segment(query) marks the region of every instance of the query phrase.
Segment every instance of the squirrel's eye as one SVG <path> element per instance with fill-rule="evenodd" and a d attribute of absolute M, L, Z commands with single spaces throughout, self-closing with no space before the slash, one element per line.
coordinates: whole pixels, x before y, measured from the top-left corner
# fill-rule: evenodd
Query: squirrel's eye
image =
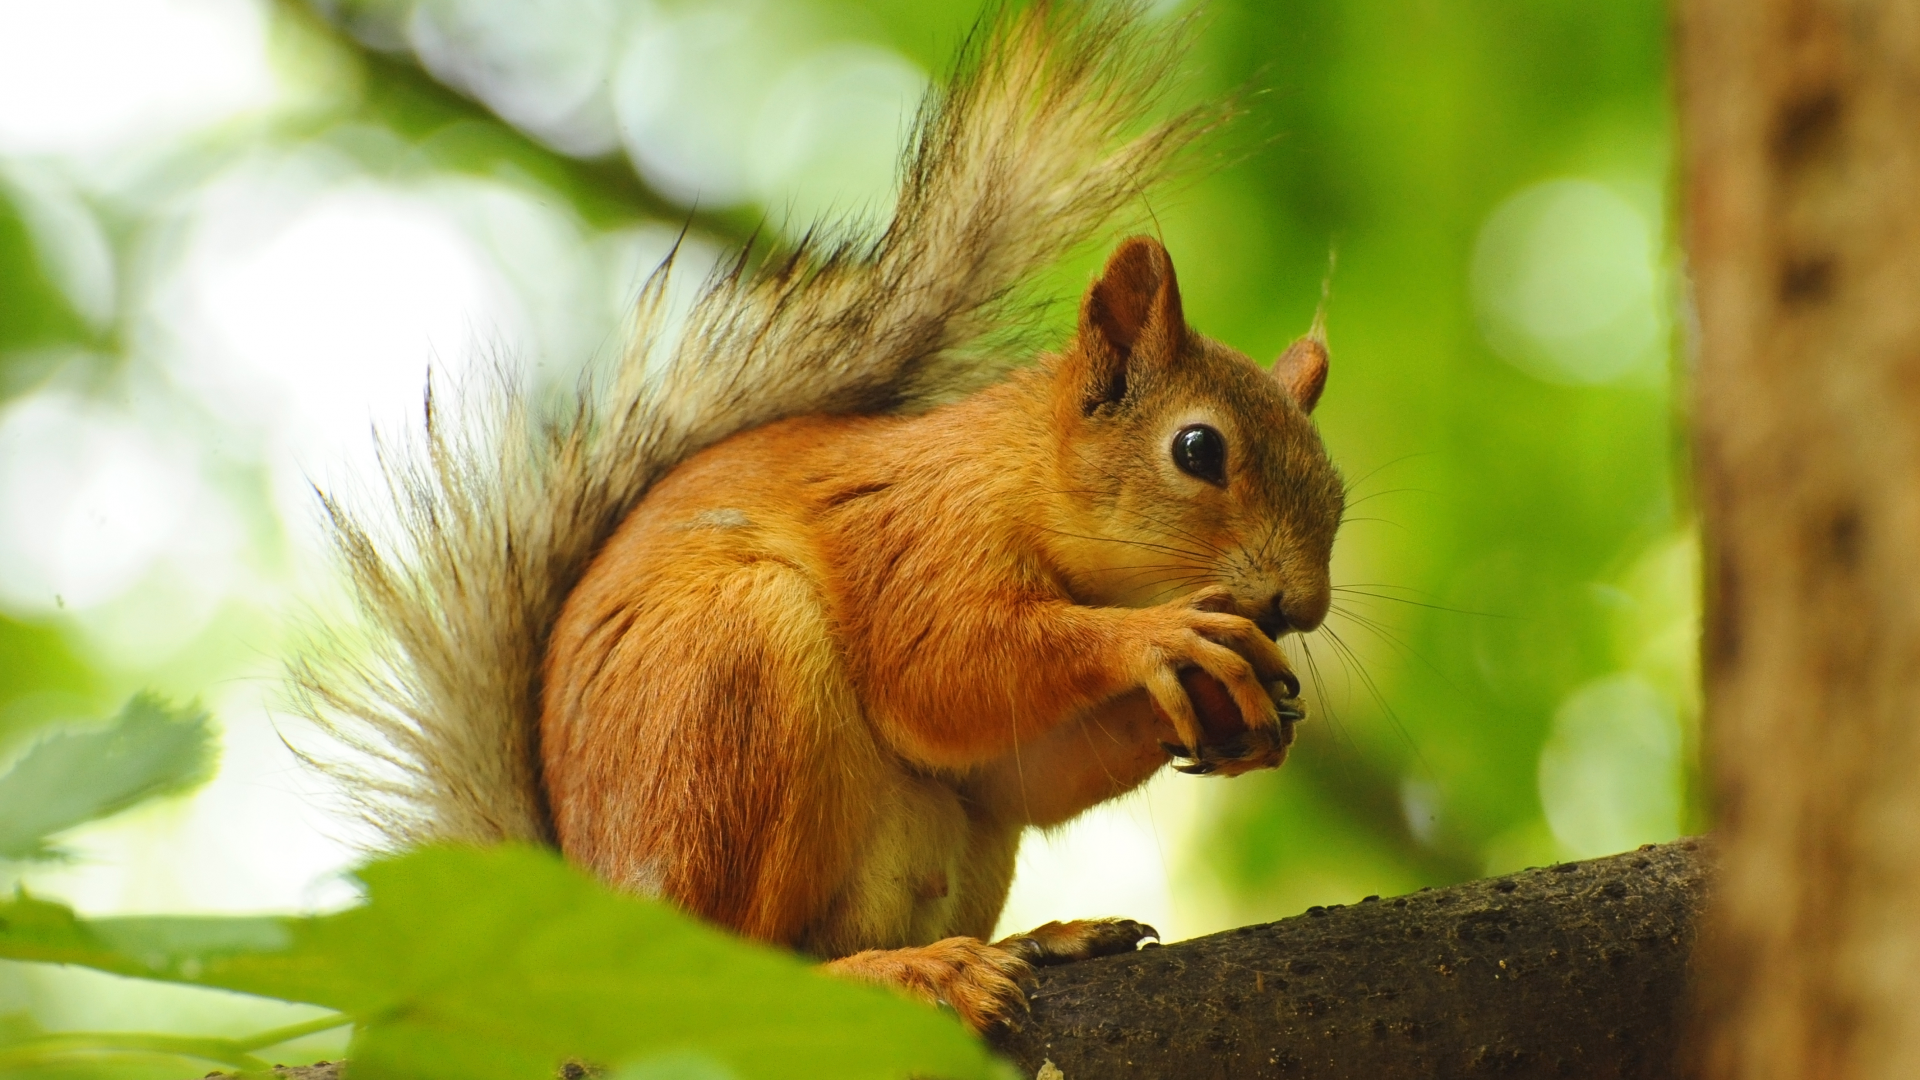
<path fill-rule="evenodd" d="M 1224 484 L 1226 448 L 1223 436 L 1213 427 L 1201 423 L 1181 428 L 1174 437 L 1172 451 L 1173 461 L 1181 471 L 1197 478 L 1216 484 Z"/>

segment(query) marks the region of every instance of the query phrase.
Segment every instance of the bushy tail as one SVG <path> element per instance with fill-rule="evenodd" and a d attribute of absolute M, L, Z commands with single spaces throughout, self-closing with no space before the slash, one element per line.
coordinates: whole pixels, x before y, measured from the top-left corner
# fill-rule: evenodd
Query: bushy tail
<path fill-rule="evenodd" d="M 691 454 L 732 434 L 785 417 L 815 412 L 869 412 L 920 406 L 990 380 L 1003 367 L 988 346 L 1009 323 L 1018 288 L 1035 273 L 1094 236 L 1120 207 L 1166 173 L 1173 155 L 1217 119 L 1218 111 L 1190 111 L 1139 131 L 1179 61 L 1185 25 L 1149 25 L 1133 5 L 1062 4 L 1002 9 L 971 36 L 948 86 L 930 93 L 919 114 L 892 221 L 876 241 L 811 241 L 750 271 L 745 258 L 711 278 L 672 342 L 664 341 L 666 266 L 642 290 L 634 339 L 617 371 L 559 419 L 544 417 L 504 379 L 463 395 L 450 412 L 429 390 L 425 437 L 382 449 L 394 514 L 369 520 L 330 498 L 324 502 L 359 617 L 315 635 L 289 665 L 296 708 L 353 753 L 317 755 L 390 842 L 550 840 L 537 766 L 540 667 L 551 625 L 594 553 L 659 476 Z"/>

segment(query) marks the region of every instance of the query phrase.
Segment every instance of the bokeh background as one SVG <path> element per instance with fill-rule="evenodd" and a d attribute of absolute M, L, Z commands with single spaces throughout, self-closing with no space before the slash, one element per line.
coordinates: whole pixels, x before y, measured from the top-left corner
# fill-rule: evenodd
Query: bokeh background
<path fill-rule="evenodd" d="M 67 860 L 0 872 L 90 913 L 308 910 L 346 903 L 359 834 L 282 743 L 302 734 L 275 710 L 275 663 L 291 609 L 324 589 L 312 486 L 365 486 L 374 429 L 412 421 L 426 374 L 505 359 L 556 387 L 617 347 L 624 308 L 684 226 L 694 266 L 762 230 L 789 236 L 821 212 L 871 222 L 883 209 L 914 102 L 980 11 L 974 0 L 63 0 L 0 0 L 0 767 L 52 727 L 106 716 L 140 687 L 204 702 L 224 730 L 221 772 L 201 791 L 63 836 Z M 1356 493 L 1336 557 L 1337 615 L 1300 647 L 1315 717 L 1285 769 L 1226 782 L 1175 776 L 1026 847 L 1006 925 L 1096 913 L 1142 917 L 1174 939 L 1336 903 L 1660 841 L 1701 825 L 1694 773 L 1696 558 L 1684 452 L 1683 290 L 1669 223 L 1670 112 L 1663 7 L 1657 0 L 1213 0 L 1205 9 L 1184 95 L 1241 94 L 1246 115 L 1181 184 L 1138 208 L 1175 254 L 1192 322 L 1257 357 L 1271 357 L 1309 324 L 1329 274 L 1333 373 L 1318 422 Z M 227 1026 L 237 1005 L 223 996 L 22 965 L 0 965 L 0 1013 L 27 1009 L 46 1027 Z M 1095 251 L 1055 276 L 1069 302 L 1099 258 Z"/>

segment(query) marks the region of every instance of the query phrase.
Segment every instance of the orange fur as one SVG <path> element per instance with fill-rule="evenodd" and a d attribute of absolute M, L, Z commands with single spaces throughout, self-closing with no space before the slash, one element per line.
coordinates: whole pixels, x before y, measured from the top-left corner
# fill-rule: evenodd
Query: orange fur
<path fill-rule="evenodd" d="M 735 436 L 694 456 L 661 480 L 616 530 L 563 607 L 547 655 L 540 735 L 546 793 L 562 850 L 620 885 L 656 893 L 745 935 L 844 960 L 841 967 L 949 999 L 975 1024 L 993 1019 L 1018 970 L 945 938 L 985 938 L 1004 904 L 1021 829 L 1056 824 L 1142 783 L 1168 761 L 1168 742 L 1197 753 L 1220 740 L 1203 728 L 1180 677 L 1197 667 L 1216 680 L 1249 732 L 1284 730 L 1268 687 L 1292 679 L 1269 631 L 1313 629 L 1328 607 L 1327 560 L 1341 510 L 1341 487 L 1304 409 L 1277 378 L 1185 325 L 1171 261 L 1157 242 L 1137 237 L 1119 248 L 1083 303 L 1080 333 L 1061 353 L 965 399 L 916 416 L 811 416 L 779 421 Z M 1229 464 L 1219 484 L 1181 472 L 1168 455 L 1176 431 L 1201 422 L 1221 432 Z M 1250 763 L 1277 765 L 1273 736 Z"/>

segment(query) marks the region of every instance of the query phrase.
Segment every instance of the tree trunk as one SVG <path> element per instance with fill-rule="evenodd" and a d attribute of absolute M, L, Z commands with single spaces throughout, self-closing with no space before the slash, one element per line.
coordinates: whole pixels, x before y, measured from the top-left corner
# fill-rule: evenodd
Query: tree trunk
<path fill-rule="evenodd" d="M 1262 1077 L 1399 1080 L 1483 1077 L 1665 1078 L 1673 1075 L 1696 912 L 1704 901 L 1705 861 L 1692 840 L 1617 856 L 1328 910 L 1169 946 L 1041 971 L 1030 1018 L 995 1042 L 1032 1077 L 1050 1061 L 1065 1080 L 1203 1080 Z"/>
<path fill-rule="evenodd" d="M 1708 753 L 1717 793 L 1721 871 L 1703 945 L 1697 1062 L 1703 1077 L 1920 1077 L 1920 5 L 1910 0 L 1681 0 L 1679 46 L 1687 240 L 1699 316 L 1697 457 L 1705 522 L 1708 599 L 1703 663 Z"/>

